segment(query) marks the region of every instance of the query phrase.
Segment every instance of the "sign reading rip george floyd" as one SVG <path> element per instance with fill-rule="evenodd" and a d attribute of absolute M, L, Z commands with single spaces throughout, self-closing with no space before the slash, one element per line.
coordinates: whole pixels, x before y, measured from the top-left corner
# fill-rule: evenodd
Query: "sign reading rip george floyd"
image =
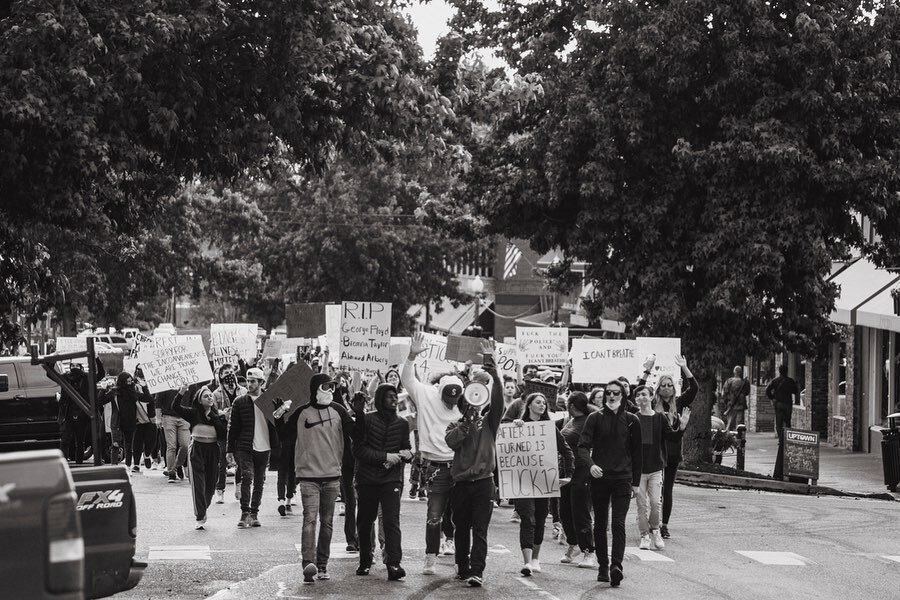
<path fill-rule="evenodd" d="M 237 365 L 238 359 L 242 358 L 246 361 L 251 361 L 257 357 L 257 340 L 258 326 L 254 324 L 232 324 L 218 323 L 210 325 L 210 353 L 215 369 L 224 364 L 230 364 Z"/>
<path fill-rule="evenodd" d="M 496 448 L 498 475 L 500 486 L 500 497 L 511 499 L 522 498 L 539 498 L 560 497 L 559 476 L 556 441 L 556 429 L 553 421 L 533 421 L 519 427 L 512 423 L 501 424 L 496 435 Z"/>
<path fill-rule="evenodd" d="M 287 331 L 288 336 L 305 338 L 316 337 L 326 333 L 326 303 L 306 303 L 304 304 L 287 304 L 285 308 Z"/>
<path fill-rule="evenodd" d="M 341 309 L 340 352 L 340 364 L 342 369 L 361 372 L 374 371 L 386 372 L 389 366 L 390 354 L 391 303 L 373 302 L 343 302 Z"/>
<path fill-rule="evenodd" d="M 201 336 L 170 336 L 153 338 L 153 342 L 142 344 L 138 358 L 151 394 L 156 393 L 200 382 L 212 380 L 213 376 Z"/>
<path fill-rule="evenodd" d="M 569 358 L 568 328 L 532 327 L 516 327 L 517 356 L 519 364 L 526 365 L 566 365 Z"/>

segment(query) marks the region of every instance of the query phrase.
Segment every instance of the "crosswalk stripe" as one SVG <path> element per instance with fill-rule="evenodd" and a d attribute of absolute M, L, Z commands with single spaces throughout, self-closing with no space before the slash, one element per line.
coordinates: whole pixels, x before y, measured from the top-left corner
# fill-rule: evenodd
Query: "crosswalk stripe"
<path fill-rule="evenodd" d="M 209 546 L 151 546 L 149 551 L 148 560 L 211 560 L 210 550 Z"/>
<path fill-rule="evenodd" d="M 333 542 L 330 547 L 330 559 L 359 559 L 359 553 L 351 553 L 346 551 L 346 545 L 338 542 Z M 295 548 L 298 553 L 302 555 L 302 544 L 295 544 Z"/>
<path fill-rule="evenodd" d="M 892 561 L 900 563 L 900 556 L 886 555 L 881 557 L 883 558 Z"/>
<path fill-rule="evenodd" d="M 509 554 L 511 551 L 504 546 L 499 544 L 493 546 L 488 549 L 488 553 L 497 554 Z"/>
<path fill-rule="evenodd" d="M 806 566 L 810 561 L 802 556 L 791 552 L 761 551 L 735 551 L 735 552 L 762 564 L 768 565 L 789 566 Z"/>
<path fill-rule="evenodd" d="M 644 562 L 675 562 L 673 559 L 658 552 L 649 550 L 642 550 L 636 547 L 626 547 L 625 552 L 626 555 L 635 557 Z"/>

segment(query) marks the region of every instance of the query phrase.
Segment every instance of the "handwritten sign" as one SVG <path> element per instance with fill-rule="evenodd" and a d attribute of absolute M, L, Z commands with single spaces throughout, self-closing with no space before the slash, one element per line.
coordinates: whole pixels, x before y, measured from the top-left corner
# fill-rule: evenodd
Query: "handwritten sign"
<path fill-rule="evenodd" d="M 572 343 L 572 382 L 577 383 L 604 383 L 623 375 L 630 377 L 639 363 L 638 358 L 638 345 L 636 340 L 590 339 L 575 339 Z"/>
<path fill-rule="evenodd" d="M 517 349 L 514 344 L 498 343 L 495 346 L 495 357 L 498 373 L 502 377 L 508 377 L 514 380 L 518 380 L 518 372 Z"/>
<path fill-rule="evenodd" d="M 569 358 L 568 328 L 530 327 L 517 327 L 516 343 L 518 348 L 517 357 L 520 364 L 527 365 L 566 365 Z"/>
<path fill-rule="evenodd" d="M 284 338 L 273 338 L 271 337 L 266 340 L 262 354 L 262 359 L 274 359 L 278 357 L 282 354 L 281 349 Z"/>
<path fill-rule="evenodd" d="M 557 384 L 536 380 L 528 380 L 524 382 L 523 390 L 525 398 L 532 393 L 540 393 L 548 400 L 548 411 L 555 411 L 557 406 L 558 394 L 558 388 Z"/>
<path fill-rule="evenodd" d="M 784 430 L 784 474 L 788 476 L 795 476 L 815 480 L 819 479 L 819 432 L 788 429 Z"/>
<path fill-rule="evenodd" d="M 87 352 L 87 341 L 85 337 L 56 337 L 55 354 L 64 354 L 80 352 Z M 70 364 L 79 364 L 87 368 L 87 358 L 82 358 L 66 362 Z"/>
<path fill-rule="evenodd" d="M 446 356 L 447 344 L 447 338 L 439 335 L 425 333 L 423 339 L 428 350 L 417 356 L 414 362 L 418 376 L 423 382 L 427 382 L 430 376 L 437 373 L 448 373 L 454 370 L 456 364 L 448 360 Z"/>
<path fill-rule="evenodd" d="M 304 304 L 286 304 L 285 311 L 288 337 L 316 337 L 326 332 L 326 303 L 306 303 Z"/>
<path fill-rule="evenodd" d="M 326 335 L 327 347 L 330 353 L 329 360 L 336 368 L 340 363 L 341 320 L 342 310 L 342 305 L 326 305 Z"/>
<path fill-rule="evenodd" d="M 150 393 L 155 393 L 179 388 L 183 386 L 212 380 L 213 376 L 201 336 L 165 336 L 153 338 L 153 344 L 142 344 L 138 360 L 142 368 Z"/>
<path fill-rule="evenodd" d="M 343 302 L 341 315 L 340 366 L 345 370 L 364 372 L 379 371 L 384 372 L 388 369 L 390 353 L 391 303 L 373 302 Z"/>
<path fill-rule="evenodd" d="M 292 365 L 283 372 L 274 383 L 254 401 L 269 421 L 274 423 L 273 415 L 274 409 L 274 400 L 278 398 L 292 401 L 291 409 L 284 416 L 285 421 L 297 410 L 309 403 L 310 399 L 309 383 L 315 373 L 304 361 Z"/>
<path fill-rule="evenodd" d="M 239 358 L 249 361 L 255 359 L 257 355 L 257 340 L 258 326 L 254 324 L 211 324 L 210 329 L 210 353 L 215 369 L 224 364 L 237 364 Z"/>
<path fill-rule="evenodd" d="M 482 360 L 481 349 L 481 338 L 477 337 L 451 335 L 447 337 L 447 344 L 446 359 L 459 362 L 471 361 L 475 364 L 481 364 Z"/>
<path fill-rule="evenodd" d="M 555 425 L 552 421 L 526 422 L 522 428 L 510 423 L 501 424 L 498 430 L 495 443 L 500 491 L 500 497 L 512 499 L 521 498 L 542 498 L 559 497 L 559 475 Z"/>
<path fill-rule="evenodd" d="M 681 354 L 681 338 L 637 337 L 637 345 L 636 366 L 630 371 L 623 374 L 631 378 L 633 373 L 641 372 L 643 363 L 649 354 L 656 354 L 656 361 L 646 383 L 656 389 L 661 376 L 666 375 L 672 377 L 676 390 L 676 395 L 681 393 L 681 369 L 675 362 L 675 357 Z"/>

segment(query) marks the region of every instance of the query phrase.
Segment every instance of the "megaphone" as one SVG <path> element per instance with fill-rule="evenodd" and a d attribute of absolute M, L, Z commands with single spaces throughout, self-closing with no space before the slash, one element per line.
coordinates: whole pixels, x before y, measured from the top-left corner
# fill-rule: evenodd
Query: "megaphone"
<path fill-rule="evenodd" d="M 469 405 L 479 408 L 487 404 L 490 400 L 490 389 L 485 385 L 478 382 L 470 382 L 465 388 L 463 394 Z"/>

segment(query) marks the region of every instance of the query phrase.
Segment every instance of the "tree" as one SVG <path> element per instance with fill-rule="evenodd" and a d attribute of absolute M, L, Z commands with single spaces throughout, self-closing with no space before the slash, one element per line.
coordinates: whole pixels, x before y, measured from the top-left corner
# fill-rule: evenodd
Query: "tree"
<path fill-rule="evenodd" d="M 900 250 L 900 184 L 896 169 L 900 124 L 897 51 L 900 46 L 900 11 L 895 3 L 711 0 L 536 3 L 521 11 L 516 3 L 501 2 L 496 12 L 463 0 L 453 28 L 472 45 L 493 45 L 518 73 L 541 76 L 544 92 L 520 112 L 501 116 L 492 130 L 487 152 L 476 153 L 469 183 L 473 198 L 481 198 L 480 210 L 498 232 L 528 239 L 541 252 L 556 247 L 588 263 L 587 275 L 596 290 L 588 309 L 597 316 L 604 307 L 616 307 L 640 334 L 680 336 L 703 391 L 684 442 L 687 461 L 709 461 L 709 411 L 714 390 L 713 370 L 735 351 L 752 355 L 787 349 L 811 356 L 834 332 L 828 317 L 835 303 L 836 287 L 826 281 L 832 262 L 857 246 L 882 264 L 894 265 Z M 862 239 L 855 215 L 869 216 L 883 237 L 871 244 Z"/>

